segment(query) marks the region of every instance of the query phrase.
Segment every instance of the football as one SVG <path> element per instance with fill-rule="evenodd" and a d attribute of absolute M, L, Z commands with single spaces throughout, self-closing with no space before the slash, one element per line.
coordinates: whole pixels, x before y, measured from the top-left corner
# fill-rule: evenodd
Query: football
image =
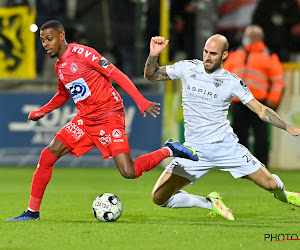
<path fill-rule="evenodd" d="M 121 216 L 123 209 L 122 203 L 120 199 L 115 195 L 110 193 L 104 193 L 98 196 L 97 196 L 93 202 L 92 207 L 94 214 L 95 218 L 100 221 L 109 222 L 115 221 Z"/>

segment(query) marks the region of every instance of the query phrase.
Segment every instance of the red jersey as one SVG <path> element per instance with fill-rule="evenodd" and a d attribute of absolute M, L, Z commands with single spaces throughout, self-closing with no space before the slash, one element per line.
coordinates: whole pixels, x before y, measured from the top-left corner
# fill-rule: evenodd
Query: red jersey
<path fill-rule="evenodd" d="M 91 120 L 95 120 L 102 119 L 108 116 L 116 114 L 124 114 L 124 104 L 119 94 L 112 85 L 111 78 L 126 91 L 134 100 L 140 109 L 141 113 L 144 113 L 145 109 L 153 103 L 143 97 L 128 77 L 94 49 L 83 45 L 71 43 L 61 58 L 58 59 L 55 66 L 55 70 L 58 76 L 58 91 L 48 104 L 42 107 L 40 111 L 47 113 L 63 105 L 68 100 L 71 95 L 78 109 L 77 113 L 82 117 Z"/>

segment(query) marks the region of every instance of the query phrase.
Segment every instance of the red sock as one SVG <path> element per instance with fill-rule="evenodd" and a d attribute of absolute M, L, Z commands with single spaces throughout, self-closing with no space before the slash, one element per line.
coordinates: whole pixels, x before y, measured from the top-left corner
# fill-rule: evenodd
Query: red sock
<path fill-rule="evenodd" d="M 134 161 L 135 171 L 135 178 L 137 178 L 143 174 L 145 172 L 150 170 L 155 167 L 164 159 L 171 156 L 170 151 L 168 148 L 164 147 L 160 149 L 145 155 L 143 155 L 139 157 Z"/>
<path fill-rule="evenodd" d="M 59 159 L 45 147 L 41 153 L 40 158 L 40 159 L 35 172 L 33 176 L 31 187 L 31 196 L 29 204 L 29 208 L 35 211 L 40 211 L 40 207 L 45 190 L 47 185 L 50 180 L 52 174 L 53 168 L 54 163 Z"/>

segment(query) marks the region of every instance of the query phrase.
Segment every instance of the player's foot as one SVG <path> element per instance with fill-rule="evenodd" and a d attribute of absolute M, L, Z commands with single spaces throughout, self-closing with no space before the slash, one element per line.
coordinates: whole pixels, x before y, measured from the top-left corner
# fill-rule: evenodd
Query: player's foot
<path fill-rule="evenodd" d="M 198 157 L 197 152 L 193 149 L 189 147 L 183 145 L 177 140 L 173 138 L 166 140 L 165 146 L 169 147 L 173 152 L 173 156 L 178 157 L 189 159 L 190 159 L 194 161 L 198 161 Z"/>
<path fill-rule="evenodd" d="M 16 217 L 5 220 L 7 221 L 21 221 L 36 220 L 40 220 L 39 212 L 34 212 L 27 210 L 25 211 L 20 215 Z"/>
<path fill-rule="evenodd" d="M 295 192 L 285 191 L 287 195 L 287 202 L 293 205 L 300 207 L 300 193 Z"/>
<path fill-rule="evenodd" d="M 212 203 L 212 210 L 208 215 L 213 216 L 211 217 L 216 217 L 216 213 L 217 214 L 223 217 L 228 220 L 234 221 L 235 219 L 235 218 L 232 213 L 232 211 L 228 209 L 224 203 L 223 204 L 222 198 L 219 193 L 215 192 L 211 192 L 207 197 Z"/>

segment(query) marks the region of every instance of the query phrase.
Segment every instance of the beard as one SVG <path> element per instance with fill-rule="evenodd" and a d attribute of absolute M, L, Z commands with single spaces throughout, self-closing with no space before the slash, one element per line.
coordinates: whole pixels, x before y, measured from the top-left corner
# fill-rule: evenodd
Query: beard
<path fill-rule="evenodd" d="M 212 73 L 219 69 L 221 66 L 222 61 L 220 60 L 218 61 L 216 61 L 214 65 L 210 68 L 206 67 L 204 63 L 205 72 L 206 71 L 208 73 Z"/>

